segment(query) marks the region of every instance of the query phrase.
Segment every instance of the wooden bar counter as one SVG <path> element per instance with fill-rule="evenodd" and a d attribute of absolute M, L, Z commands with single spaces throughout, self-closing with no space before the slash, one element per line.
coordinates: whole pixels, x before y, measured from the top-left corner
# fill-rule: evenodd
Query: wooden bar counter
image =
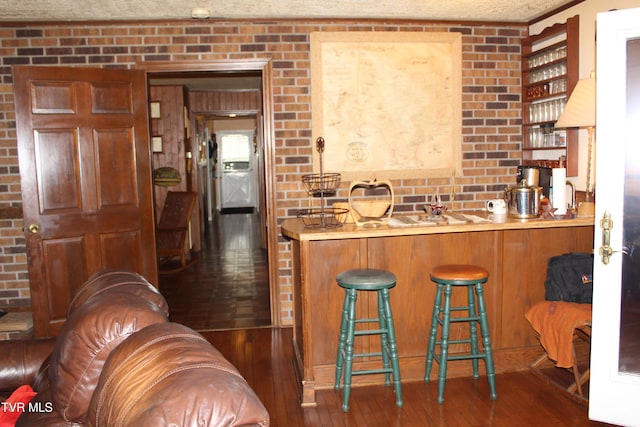
<path fill-rule="evenodd" d="M 315 389 L 333 388 L 336 355 L 344 291 L 336 284 L 335 277 L 339 272 L 353 268 L 377 268 L 389 270 L 397 276 L 397 284 L 391 291 L 391 301 L 397 336 L 402 382 L 423 381 L 428 337 L 435 287 L 428 275 L 435 265 L 451 263 L 469 263 L 484 266 L 491 275 L 485 286 L 485 298 L 488 311 L 495 368 L 497 373 L 526 369 L 543 351 L 524 315 L 527 309 L 544 298 L 544 284 L 549 257 L 570 252 L 591 252 L 593 245 L 594 218 L 558 220 L 530 219 L 506 219 L 499 223 L 485 222 L 428 225 L 360 227 L 350 223 L 337 228 L 306 228 L 300 219 L 287 219 L 282 224 L 283 235 L 291 239 L 294 306 L 294 363 L 298 376 L 303 406 L 315 406 Z M 362 294 L 357 301 L 359 316 L 375 317 L 375 295 Z M 471 363 L 467 361 L 449 362 L 447 377 L 471 376 Z M 356 342 L 356 351 L 360 353 L 379 349 L 378 337 L 369 337 Z M 383 376 L 354 376 L 353 385 L 383 383 Z M 353 370 L 379 366 L 379 360 L 357 359 Z M 451 325 L 451 338 L 456 339 L 468 333 L 468 328 L 462 329 L 463 325 Z M 450 353 L 461 352 L 463 347 L 450 346 Z M 487 214 L 480 212 L 461 212 L 478 217 Z M 455 298 L 460 293 L 454 293 L 454 304 L 461 305 L 463 301 Z M 434 368 L 431 375 L 434 380 L 438 370 Z"/>

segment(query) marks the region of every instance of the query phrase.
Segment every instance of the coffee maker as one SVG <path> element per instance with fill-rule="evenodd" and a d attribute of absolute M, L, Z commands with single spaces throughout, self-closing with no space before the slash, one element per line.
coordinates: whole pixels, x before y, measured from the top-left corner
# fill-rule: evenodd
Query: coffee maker
<path fill-rule="evenodd" d="M 552 170 L 551 168 L 536 166 L 521 165 L 517 167 L 517 178 L 516 183 L 520 183 L 524 179 L 529 187 L 534 185 L 542 187 L 542 193 L 544 197 L 549 198 L 549 190 L 551 186 Z"/>

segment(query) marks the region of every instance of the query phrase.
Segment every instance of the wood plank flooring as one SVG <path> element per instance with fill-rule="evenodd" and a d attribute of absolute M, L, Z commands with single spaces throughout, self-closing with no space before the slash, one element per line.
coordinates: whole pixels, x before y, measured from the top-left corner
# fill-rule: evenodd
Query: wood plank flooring
<path fill-rule="evenodd" d="M 256 213 L 235 213 L 222 215 L 217 213 L 212 222 L 207 223 L 200 259 L 188 268 L 178 273 L 160 275 L 159 284 L 160 291 L 168 301 L 171 320 L 184 324 L 196 330 L 213 330 L 269 326 L 271 322 L 269 291 L 267 250 L 260 248 L 259 219 Z"/>
<path fill-rule="evenodd" d="M 403 408 L 396 407 L 393 389 L 383 385 L 352 388 L 349 413 L 341 411 L 342 397 L 341 391 L 323 390 L 316 392 L 318 407 L 302 408 L 299 403 L 292 361 L 292 332 L 290 328 L 263 328 L 242 330 L 202 332 L 204 336 L 229 360 L 237 367 L 266 406 L 270 414 L 272 426 L 339 427 L 442 426 L 453 427 L 474 426 L 517 427 L 536 426 L 606 426 L 607 424 L 588 421 L 587 405 L 574 400 L 529 370 L 497 375 L 498 400 L 491 402 L 486 378 L 459 378 L 447 380 L 444 404 L 437 404 L 437 384 L 420 382 L 403 383 Z"/>

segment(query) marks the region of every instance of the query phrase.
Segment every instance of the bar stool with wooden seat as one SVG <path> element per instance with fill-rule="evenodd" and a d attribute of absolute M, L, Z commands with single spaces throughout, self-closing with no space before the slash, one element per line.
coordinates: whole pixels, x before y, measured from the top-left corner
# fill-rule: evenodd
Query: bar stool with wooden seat
<path fill-rule="evenodd" d="M 489 274 L 487 270 L 478 266 L 463 264 L 440 265 L 433 269 L 430 274 L 431 280 L 437 285 L 427 355 L 425 374 L 425 381 L 429 381 L 432 365 L 434 360 L 439 363 L 438 382 L 438 402 L 443 403 L 448 360 L 472 360 L 473 377 L 478 379 L 478 359 L 484 359 L 490 390 L 490 396 L 493 401 L 497 398 L 494 368 L 486 309 L 483 294 L 483 284 L 488 281 Z M 469 322 L 470 335 L 468 339 L 449 340 L 450 324 L 456 322 Z M 450 306 L 453 287 L 466 286 L 467 290 L 467 305 L 454 307 Z M 462 354 L 449 354 L 449 344 L 468 344 L 470 351 Z M 482 340 L 482 352 L 479 347 L 477 333 L 477 324 L 480 324 L 480 333 Z M 462 310 L 467 315 L 451 317 L 451 313 Z M 441 329 L 440 341 L 437 338 L 439 325 Z M 436 353 L 436 346 L 440 346 L 440 353 Z M 442 305 L 442 297 L 444 293 L 444 302 Z"/>
<path fill-rule="evenodd" d="M 342 409 L 346 413 L 349 409 L 352 375 L 385 374 L 385 384 L 390 386 L 392 375 L 396 398 L 396 406 L 402 407 L 401 381 L 395 332 L 389 297 L 389 290 L 396 285 L 396 278 L 394 274 L 386 270 L 374 269 L 351 269 L 337 275 L 336 279 L 339 286 L 345 289 L 345 293 L 336 366 L 335 389 L 339 389 L 344 368 L 343 401 Z M 356 302 L 359 291 L 375 291 L 377 295 L 377 302 L 378 318 L 356 318 Z M 381 343 L 381 351 L 365 353 L 354 354 L 354 341 L 356 336 L 379 335 Z M 354 358 L 368 358 L 371 357 L 382 357 L 382 368 L 353 371 L 352 367 Z M 357 324 L 376 324 L 372 329 L 355 328 Z"/>

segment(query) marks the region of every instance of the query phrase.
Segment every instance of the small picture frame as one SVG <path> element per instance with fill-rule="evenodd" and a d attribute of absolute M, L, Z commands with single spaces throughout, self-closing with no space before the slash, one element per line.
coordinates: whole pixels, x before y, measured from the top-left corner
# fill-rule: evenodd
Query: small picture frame
<path fill-rule="evenodd" d="M 155 153 L 159 153 L 163 151 L 163 145 L 162 136 L 153 136 L 151 139 L 152 152 Z"/>
<path fill-rule="evenodd" d="M 155 119 L 161 118 L 161 113 L 160 102 L 150 102 L 150 118 Z"/>

